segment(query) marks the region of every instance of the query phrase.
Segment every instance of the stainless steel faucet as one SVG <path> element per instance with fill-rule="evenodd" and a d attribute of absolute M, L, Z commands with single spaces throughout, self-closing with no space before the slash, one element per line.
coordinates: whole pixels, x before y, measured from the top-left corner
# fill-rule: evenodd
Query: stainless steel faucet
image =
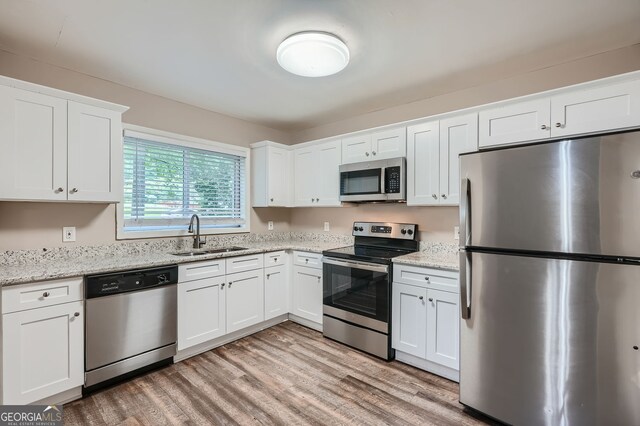
<path fill-rule="evenodd" d="M 193 229 L 194 219 L 196 220 L 196 228 L 194 236 L 193 249 L 200 249 L 206 242 L 201 241 L 200 230 L 200 219 L 197 214 L 193 214 L 190 220 L 188 231 L 190 233 L 194 233 L 194 227 Z"/>

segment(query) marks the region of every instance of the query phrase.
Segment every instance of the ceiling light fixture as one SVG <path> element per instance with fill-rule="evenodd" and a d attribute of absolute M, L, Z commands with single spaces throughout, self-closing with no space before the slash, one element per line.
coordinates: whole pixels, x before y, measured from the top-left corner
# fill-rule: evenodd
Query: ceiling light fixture
<path fill-rule="evenodd" d="M 294 34 L 285 39 L 279 46 L 277 50 L 277 60 L 280 66 L 289 72 L 303 77 L 322 77 L 338 73 L 346 67 L 350 60 L 349 50 L 345 43 L 331 33 L 308 31 Z"/>

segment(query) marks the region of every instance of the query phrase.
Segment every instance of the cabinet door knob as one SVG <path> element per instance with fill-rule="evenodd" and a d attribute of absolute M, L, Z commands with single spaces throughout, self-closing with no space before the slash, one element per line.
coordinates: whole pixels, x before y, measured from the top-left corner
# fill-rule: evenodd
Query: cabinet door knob
<path fill-rule="evenodd" d="M 273 202 L 274 200 L 274 198 L 270 198 L 270 201 Z"/>
<path fill-rule="evenodd" d="M 311 202 L 314 202 L 314 198 L 311 198 Z"/>
<path fill-rule="evenodd" d="M 429 300 L 428 298 L 429 302 L 433 302 L 433 298 L 429 298 Z"/>
<path fill-rule="evenodd" d="M 372 155 L 376 156 L 374 155 L 376 155 L 376 151 L 372 151 Z"/>
<path fill-rule="evenodd" d="M 423 296 L 419 296 L 419 300 L 423 300 L 425 298 Z"/>
<path fill-rule="evenodd" d="M 225 283 L 222 283 L 221 285 L 221 289 L 223 289 L 225 285 Z"/>
<path fill-rule="evenodd" d="M 50 296 L 50 292 L 44 292 L 43 294 L 43 298 L 44 296 L 45 298 Z"/>
<path fill-rule="evenodd" d="M 365 152 L 365 155 L 368 156 L 370 155 L 369 152 Z"/>
<path fill-rule="evenodd" d="M 59 187 L 53 192 L 60 193 L 64 191 L 65 190 L 61 187 Z"/>
<path fill-rule="evenodd" d="M 78 191 L 78 189 L 76 188 L 72 188 L 70 192 L 73 193 L 77 193 Z"/>
<path fill-rule="evenodd" d="M 558 122 L 556 124 L 555 122 L 555 127 L 560 128 L 563 126 L 562 123 Z"/>
<path fill-rule="evenodd" d="M 427 275 L 425 278 L 425 281 L 429 281 L 430 279 Z"/>
<path fill-rule="evenodd" d="M 275 257 L 277 258 L 274 258 L 274 262 L 278 262 L 279 258 Z"/>
<path fill-rule="evenodd" d="M 80 315 L 80 313 L 79 312 L 75 312 L 74 315 L 74 317 L 79 317 Z"/>
<path fill-rule="evenodd" d="M 548 128 L 548 126 L 544 124 L 542 125 L 541 125 L 540 129 L 543 130 L 547 130 Z"/>
<path fill-rule="evenodd" d="M 232 282 L 229 282 L 228 284 L 229 288 L 231 288 Z"/>
<path fill-rule="evenodd" d="M 437 194 L 432 194 L 432 196 L 435 200 L 436 199 L 438 198 L 437 195 Z"/>
<path fill-rule="evenodd" d="M 319 198 L 316 198 L 316 202 L 319 202 Z"/>
<path fill-rule="evenodd" d="M 634 179 L 640 179 L 640 170 L 636 170 L 631 173 L 631 177 Z"/>
<path fill-rule="evenodd" d="M 307 259 L 309 258 L 305 259 L 305 263 L 308 263 L 309 259 Z"/>
<path fill-rule="evenodd" d="M 266 274 L 266 278 L 269 279 L 270 278 L 270 274 Z"/>
<path fill-rule="evenodd" d="M 441 196 L 443 199 L 447 199 L 447 198 L 446 194 L 441 194 Z"/>

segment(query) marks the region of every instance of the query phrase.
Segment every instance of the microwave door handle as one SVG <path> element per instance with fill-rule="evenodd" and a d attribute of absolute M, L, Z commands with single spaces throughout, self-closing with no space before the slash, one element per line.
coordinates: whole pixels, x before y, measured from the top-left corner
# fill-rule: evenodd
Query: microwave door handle
<path fill-rule="evenodd" d="M 380 188 L 381 186 L 381 192 L 379 192 L 383 195 L 386 194 L 385 188 L 386 186 L 386 168 L 380 168 L 380 179 L 381 183 Z"/>

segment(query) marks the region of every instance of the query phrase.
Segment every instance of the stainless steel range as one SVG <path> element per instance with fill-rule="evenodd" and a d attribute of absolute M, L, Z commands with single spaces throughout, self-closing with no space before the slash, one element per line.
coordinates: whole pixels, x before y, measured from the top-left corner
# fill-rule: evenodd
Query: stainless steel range
<path fill-rule="evenodd" d="M 417 225 L 385 222 L 355 222 L 352 233 L 355 237 L 355 245 L 323 252 L 323 335 L 332 339 L 385 359 L 390 360 L 394 358 L 394 352 L 391 346 L 391 306 L 392 258 L 417 251 Z"/>

